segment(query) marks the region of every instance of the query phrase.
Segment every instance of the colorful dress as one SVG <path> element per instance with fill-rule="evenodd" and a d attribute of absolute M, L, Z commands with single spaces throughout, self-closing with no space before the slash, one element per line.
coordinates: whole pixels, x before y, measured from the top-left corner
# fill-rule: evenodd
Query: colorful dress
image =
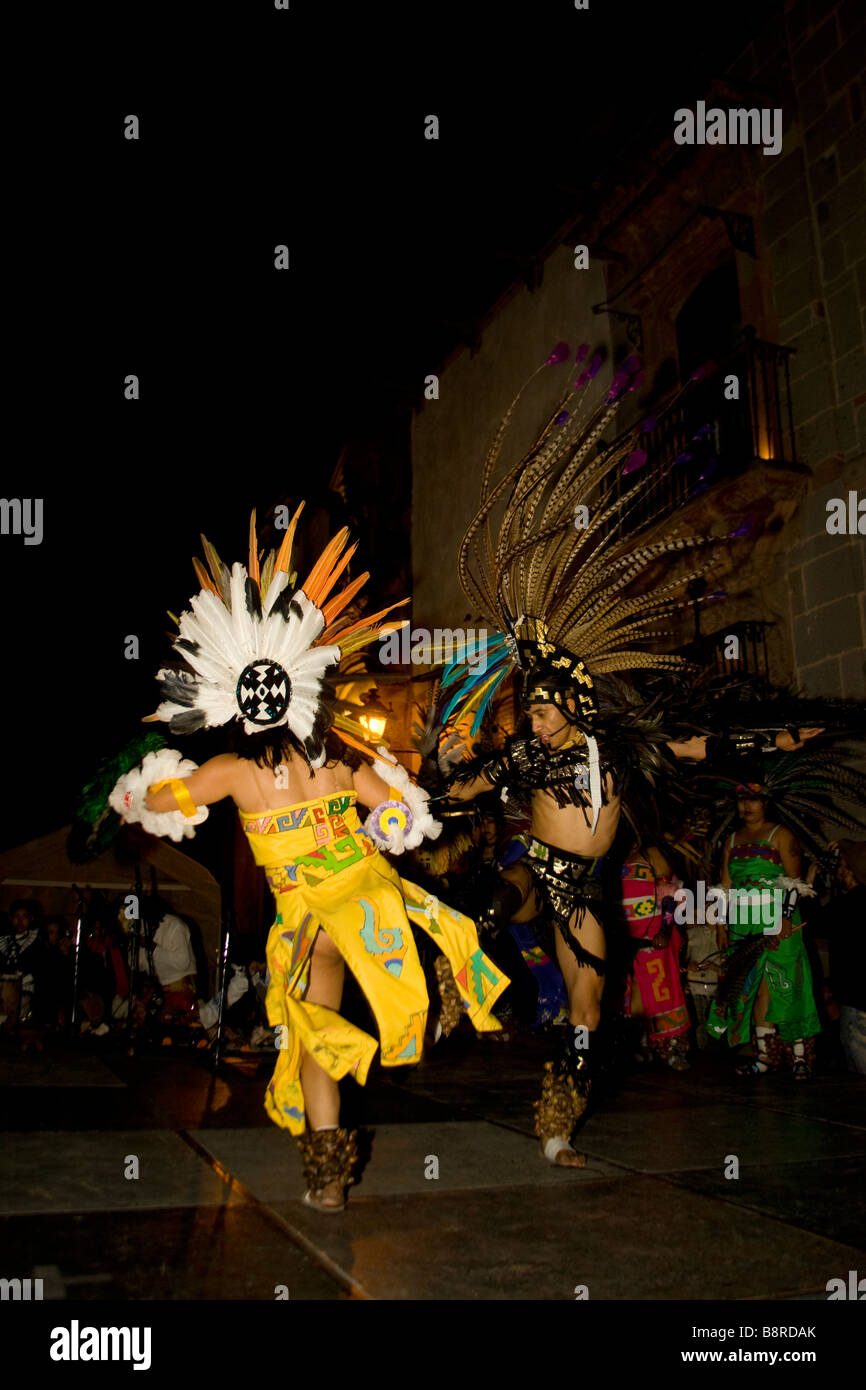
<path fill-rule="evenodd" d="M 633 975 L 649 1025 L 650 1045 L 661 1051 L 669 1039 L 689 1031 L 690 1023 L 679 970 L 679 957 L 682 941 L 676 926 L 671 924 L 669 944 L 661 949 L 644 947 L 638 950 L 634 958 Z M 649 941 L 662 930 L 662 907 L 657 898 L 656 876 L 651 866 L 644 861 L 630 861 L 622 866 L 623 909 L 632 938 Z"/>
<path fill-rule="evenodd" d="M 727 1031 L 729 1046 L 740 1046 L 750 1041 L 752 1015 L 761 980 L 766 979 L 769 995 L 767 1023 L 775 1024 L 783 1043 L 813 1037 L 821 1031 L 813 995 L 811 970 L 801 930 L 786 939 L 771 937 L 779 945 L 762 953 L 750 971 L 740 992 L 725 1008 L 714 1001 L 707 1022 L 708 1034 L 719 1039 Z M 729 872 L 732 888 L 752 891 L 755 908 L 759 907 L 758 896 L 770 894 L 777 879 L 785 875 L 780 853 L 772 841 L 779 826 L 774 826 L 764 841 L 735 844 L 736 833 L 731 836 L 729 851 Z M 764 932 L 763 914 L 759 911 L 744 911 L 741 898 L 736 921 L 728 920 L 729 946 L 736 947 L 748 938 Z M 795 927 L 803 920 L 796 908 L 792 920 Z"/>
<path fill-rule="evenodd" d="M 239 812 L 256 863 L 263 865 L 279 909 L 266 946 L 270 977 L 266 1000 L 269 1021 L 277 1030 L 277 1065 L 264 1104 L 272 1121 L 298 1135 L 305 1131 L 305 1108 L 300 1076 L 302 1046 L 335 1081 L 350 1073 L 363 1085 L 378 1045 L 383 1067 L 414 1063 L 421 1057 L 429 999 L 410 923 L 424 930 L 449 961 L 466 1010 L 479 1032 L 500 1029 L 490 1010 L 509 982 L 480 949 L 474 923 L 399 875 L 360 825 L 352 790 L 256 815 Z M 379 1027 L 379 1042 L 332 1009 L 305 1001 L 313 946 L 320 927 L 326 931 L 363 990 Z"/>

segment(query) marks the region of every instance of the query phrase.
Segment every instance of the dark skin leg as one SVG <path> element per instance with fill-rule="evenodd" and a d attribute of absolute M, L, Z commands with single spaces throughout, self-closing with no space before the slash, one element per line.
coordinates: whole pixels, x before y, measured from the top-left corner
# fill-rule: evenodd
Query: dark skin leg
<path fill-rule="evenodd" d="M 600 1013 L 601 989 L 604 983 L 590 970 L 579 970 L 573 956 L 557 932 L 556 939 L 557 960 L 564 977 L 569 1001 L 569 1017 L 572 1024 L 596 1027 Z M 523 894 L 523 903 L 512 919 L 519 923 L 529 921 L 538 915 L 539 909 L 531 876 L 526 868 L 518 864 L 502 870 L 502 877 L 518 886 Z M 587 936 L 588 919 L 585 919 L 581 937 L 587 949 L 604 958 L 604 939 L 599 924 L 592 919 L 602 944 L 599 946 L 595 935 Z M 586 1156 L 570 1150 L 560 1150 L 555 1159 L 556 1165 L 578 1168 L 586 1166 Z M 585 981 L 574 977 L 589 977 L 598 983 L 597 1001 L 593 1012 L 594 993 Z M 586 1022 L 594 1017 L 595 1023 Z"/>

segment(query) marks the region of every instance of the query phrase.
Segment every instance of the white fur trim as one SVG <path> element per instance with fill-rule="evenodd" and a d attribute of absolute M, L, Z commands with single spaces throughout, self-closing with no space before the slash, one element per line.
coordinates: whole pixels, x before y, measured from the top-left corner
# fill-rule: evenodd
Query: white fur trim
<path fill-rule="evenodd" d="M 108 798 L 110 806 L 125 820 L 140 823 L 148 833 L 178 841 L 195 835 L 195 827 L 207 819 L 209 813 L 206 807 L 198 808 L 196 816 L 188 819 L 180 810 L 161 813 L 152 812 L 144 805 L 148 788 L 158 781 L 185 778 L 198 769 L 198 765 L 182 756 L 178 750 L 168 748 L 146 754 L 141 764 L 120 778 Z"/>
<path fill-rule="evenodd" d="M 779 876 L 775 881 L 774 886 L 778 886 L 786 891 L 793 889 L 797 891 L 798 897 L 803 896 L 816 896 L 816 890 L 802 879 L 785 876 Z"/>
<path fill-rule="evenodd" d="M 545 1158 L 551 1163 L 555 1163 L 558 1153 L 564 1150 L 575 1152 L 569 1142 L 565 1139 L 561 1137 L 552 1137 L 546 1141 L 543 1147 L 543 1153 Z"/>
<path fill-rule="evenodd" d="M 400 847 L 390 850 L 391 853 L 401 853 L 407 849 L 413 849 L 419 846 L 425 838 L 433 840 L 438 838 L 443 827 L 431 815 L 428 808 L 429 795 L 413 782 L 404 768 L 399 763 L 389 764 L 377 759 L 373 765 L 373 770 L 388 786 L 396 789 L 412 814 L 413 822 L 411 829 Z"/>

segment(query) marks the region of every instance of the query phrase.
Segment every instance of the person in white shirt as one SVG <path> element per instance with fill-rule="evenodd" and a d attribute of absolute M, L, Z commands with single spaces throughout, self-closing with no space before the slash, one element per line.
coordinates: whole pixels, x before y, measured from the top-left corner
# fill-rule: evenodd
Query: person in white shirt
<path fill-rule="evenodd" d="M 197 1022 L 196 975 L 197 968 L 189 928 L 183 920 L 169 911 L 163 911 L 153 936 L 153 969 L 165 996 L 160 1018 L 165 1022 Z M 139 969 L 149 973 L 149 966 L 146 949 L 142 947 L 139 954 Z"/>

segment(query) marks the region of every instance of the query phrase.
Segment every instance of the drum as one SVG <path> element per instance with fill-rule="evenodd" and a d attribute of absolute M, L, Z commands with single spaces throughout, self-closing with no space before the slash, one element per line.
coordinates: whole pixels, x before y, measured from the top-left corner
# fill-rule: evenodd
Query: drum
<path fill-rule="evenodd" d="M 8 1031 L 14 1030 L 18 1025 L 21 1005 L 22 977 L 21 973 L 0 974 L 0 1026 Z"/>

